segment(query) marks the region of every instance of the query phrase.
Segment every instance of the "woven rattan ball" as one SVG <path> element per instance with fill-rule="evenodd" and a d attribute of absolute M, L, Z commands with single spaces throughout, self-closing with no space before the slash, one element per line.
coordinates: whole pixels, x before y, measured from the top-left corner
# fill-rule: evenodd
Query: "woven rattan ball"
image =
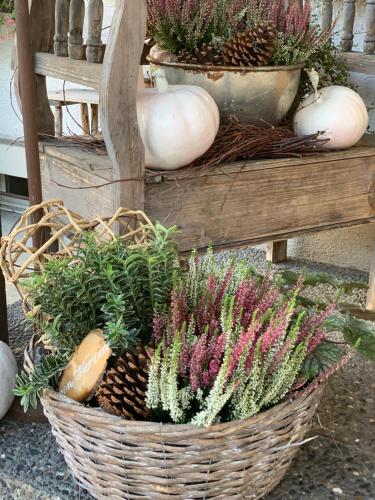
<path fill-rule="evenodd" d="M 0 253 L 0 265 L 8 282 L 15 284 L 23 300 L 24 308 L 28 310 L 28 297 L 26 289 L 22 285 L 22 280 L 28 277 L 30 273 L 42 270 L 45 263 L 51 259 L 74 255 L 82 242 L 82 232 L 89 230 L 96 232 L 98 240 L 113 240 L 119 233 L 122 239 L 128 242 L 130 246 L 147 246 L 149 234 L 153 229 L 152 223 L 142 211 L 133 211 L 121 208 L 112 217 L 104 218 L 97 217 L 89 221 L 65 207 L 62 201 L 52 200 L 30 207 L 21 217 L 8 236 L 3 238 Z"/>

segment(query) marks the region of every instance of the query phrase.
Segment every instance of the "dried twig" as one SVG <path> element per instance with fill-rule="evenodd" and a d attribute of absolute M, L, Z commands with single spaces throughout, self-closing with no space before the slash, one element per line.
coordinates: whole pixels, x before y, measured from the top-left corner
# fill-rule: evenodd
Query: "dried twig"
<path fill-rule="evenodd" d="M 254 125 L 240 123 L 233 120 L 228 124 L 221 127 L 212 147 L 202 156 L 190 165 L 180 170 L 177 177 L 175 171 L 146 171 L 146 176 L 151 177 L 172 175 L 175 181 L 198 177 L 203 174 L 205 170 L 227 163 L 260 159 L 271 159 L 301 157 L 315 155 L 323 151 L 322 146 L 328 141 L 320 138 L 321 132 L 307 136 L 299 139 L 289 128 L 279 127 L 258 127 Z M 88 135 L 84 136 L 73 134 L 69 136 L 64 136 L 60 143 L 63 148 L 67 144 L 100 155 L 107 155 L 106 145 L 101 135 L 96 136 Z M 83 187 L 75 187 L 70 189 L 88 189 L 97 188 L 120 182 L 130 181 L 135 179 L 118 179 L 97 186 Z M 70 186 L 61 186 L 68 188 Z"/>

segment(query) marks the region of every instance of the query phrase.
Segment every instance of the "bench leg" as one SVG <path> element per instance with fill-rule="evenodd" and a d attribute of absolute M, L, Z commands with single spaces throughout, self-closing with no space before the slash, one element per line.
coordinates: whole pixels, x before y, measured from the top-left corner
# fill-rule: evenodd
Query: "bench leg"
<path fill-rule="evenodd" d="M 60 138 L 63 134 L 63 117 L 62 106 L 58 105 L 60 106 L 55 106 L 54 116 L 55 124 L 55 135 Z"/>
<path fill-rule="evenodd" d="M 273 263 L 278 263 L 283 262 L 287 260 L 287 240 L 280 241 L 276 241 L 267 243 L 266 256 L 266 261 Z"/>
<path fill-rule="evenodd" d="M 91 134 L 97 134 L 99 130 L 99 122 L 98 105 L 96 104 L 92 104 L 91 107 Z"/>
<path fill-rule="evenodd" d="M 87 103 L 82 103 L 80 107 L 81 115 L 81 123 L 82 131 L 85 135 L 89 135 L 90 133 L 89 115 Z"/>
<path fill-rule="evenodd" d="M 375 251 L 374 251 L 370 267 L 369 280 L 369 286 L 367 298 L 366 309 L 370 311 L 375 311 Z"/>

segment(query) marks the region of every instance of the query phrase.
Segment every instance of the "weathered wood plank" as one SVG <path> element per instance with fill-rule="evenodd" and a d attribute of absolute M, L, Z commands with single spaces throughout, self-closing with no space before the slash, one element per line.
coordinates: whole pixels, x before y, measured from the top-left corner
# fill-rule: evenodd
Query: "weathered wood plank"
<path fill-rule="evenodd" d="M 102 59 L 102 52 L 103 50 L 101 37 L 101 33 L 103 21 L 103 12 L 104 14 L 103 0 L 89 0 L 88 7 L 88 33 L 86 53 L 86 57 L 87 61 L 94 63 L 99 63 Z"/>
<path fill-rule="evenodd" d="M 62 107 L 59 102 L 55 107 L 54 115 L 55 121 L 55 135 L 60 138 L 63 134 L 63 114 Z"/>
<path fill-rule="evenodd" d="M 81 132 L 85 135 L 91 134 L 90 133 L 90 129 L 89 112 L 87 103 L 81 103 L 80 106 L 81 127 Z"/>
<path fill-rule="evenodd" d="M 288 242 L 289 241 L 285 240 L 278 241 L 268 242 L 266 248 L 266 261 L 273 263 L 278 263 L 283 262 L 287 260 L 287 250 Z"/>
<path fill-rule="evenodd" d="M 56 147 L 42 144 L 42 167 L 43 193 L 46 198 L 50 199 L 54 198 L 63 199 L 68 207 L 87 217 L 91 217 L 95 215 L 111 215 L 113 211 L 112 203 L 113 185 L 101 186 L 111 180 L 112 176 L 111 163 L 108 157 L 89 154 L 76 148 Z M 339 222 L 326 223 L 323 219 L 318 225 L 298 229 L 294 228 L 289 231 L 276 231 L 274 235 L 261 236 L 255 232 L 247 230 L 237 239 L 226 238 L 219 243 L 214 241 L 216 249 L 224 249 L 264 243 L 273 238 L 287 239 L 306 234 L 313 234 L 322 230 L 330 230 L 375 222 L 375 216 L 372 216 Z M 185 251 L 199 244 L 199 237 L 193 240 L 193 235 L 187 241 L 182 232 L 180 238 Z M 72 150 L 74 150 L 75 163 L 70 163 L 66 160 L 72 158 Z M 248 212 L 251 213 L 252 207 L 249 197 L 248 204 Z M 202 220 L 205 228 L 208 224 L 203 215 Z M 165 223 L 173 223 L 173 218 L 169 217 Z M 69 189 L 73 188 L 90 187 L 92 189 Z M 149 213 L 152 218 L 156 218 L 157 214 Z M 269 200 L 269 204 L 274 208 L 273 200 Z M 232 215 L 232 226 L 234 220 L 238 221 Z M 265 175 L 260 169 L 259 175 Z M 153 185 L 156 189 L 162 185 Z M 227 221 L 226 218 L 223 222 L 222 228 Z M 146 189 L 147 196 L 150 185 Z M 146 202 L 146 210 L 150 209 Z M 295 199 L 291 203 L 295 205 Z"/>
<path fill-rule="evenodd" d="M 366 30 L 364 41 L 364 50 L 365 54 L 374 54 L 375 50 L 375 0 L 366 0 L 366 12 L 365 14 L 366 24 L 365 30 Z"/>
<path fill-rule="evenodd" d="M 57 56 L 64 57 L 68 57 L 68 43 L 69 21 L 69 16 L 70 0 L 56 0 L 55 15 L 55 25 L 54 48 L 54 52 Z"/>
<path fill-rule="evenodd" d="M 343 25 L 341 35 L 341 47 L 343 51 L 348 52 L 352 50 L 353 42 L 353 30 L 355 17 L 356 7 L 356 0 L 344 0 L 343 21 Z"/>
<path fill-rule="evenodd" d="M 99 108 L 97 104 L 91 104 L 91 134 L 93 135 L 98 133 L 99 131 Z"/>
<path fill-rule="evenodd" d="M 65 162 L 42 153 L 41 156 L 41 167 L 43 199 L 62 199 L 67 207 L 85 217 L 90 218 L 97 216 L 109 216 L 113 215 L 112 193 L 112 186 L 108 186 L 86 190 L 76 190 L 71 188 L 96 186 L 103 183 L 103 178 L 96 171 L 89 168 L 82 168 L 82 164 L 77 161 L 74 164 Z"/>
<path fill-rule="evenodd" d="M 44 76 L 48 76 L 59 79 L 83 85 L 98 90 L 100 89 L 103 71 L 103 66 L 90 63 L 84 60 L 76 60 L 68 58 L 62 58 L 52 54 L 38 52 L 34 54 L 34 69 L 36 73 Z"/>
<path fill-rule="evenodd" d="M 55 28 L 54 22 L 55 0 L 33 0 L 29 2 L 30 16 L 30 23 L 32 47 L 33 52 L 38 51 L 48 52 L 53 50 L 53 39 Z M 38 133 L 54 135 L 54 117 L 50 107 L 47 95 L 46 82 L 45 76 L 35 75 L 35 81 L 37 100 L 37 123 Z M 18 95 L 18 102 L 21 103 L 21 100 Z M 18 92 L 18 84 L 15 91 Z"/>
<path fill-rule="evenodd" d="M 215 247 L 224 248 L 284 239 L 321 230 L 360 224 L 375 220 L 375 148 L 361 147 L 347 151 L 328 153 L 320 157 L 298 159 L 257 161 L 234 165 L 224 165 L 208 171 L 200 177 L 184 179 L 185 171 L 178 171 L 174 180 L 162 176 L 159 183 L 150 178 L 145 185 L 145 209 L 152 219 L 161 221 L 166 224 L 177 224 L 181 230 L 180 242 L 184 251 L 195 246 L 204 248 L 211 242 Z M 78 148 L 56 147 L 46 144 L 43 153 L 48 156 L 55 181 L 70 186 L 79 187 L 88 183 L 93 187 L 113 181 L 111 162 L 107 156 L 100 156 L 82 151 Z M 52 197 L 66 197 L 76 211 L 86 210 L 85 205 L 92 196 L 95 200 L 97 214 L 102 206 L 110 213 L 114 190 L 114 185 L 88 190 L 71 190 L 54 185 L 46 190 Z M 64 182 L 60 177 L 59 169 L 52 170 L 55 163 L 64 166 Z M 52 182 L 47 179 L 43 179 L 44 187 Z"/>
<path fill-rule="evenodd" d="M 117 2 L 105 55 L 100 107 L 101 113 L 101 125 L 109 156 L 113 165 L 115 179 L 129 179 L 125 182 L 121 182 L 114 185 L 114 208 L 125 207 L 132 209 L 144 209 L 144 148 L 139 131 L 136 104 L 136 98 L 140 60 L 143 48 L 146 28 L 146 0 L 123 0 Z"/>
<path fill-rule="evenodd" d="M 374 189 L 375 169 L 375 154 L 374 156 L 310 164 L 303 164 L 264 170 L 249 170 L 229 175 L 215 175 L 194 179 L 164 182 L 160 184 L 146 185 L 146 197 L 145 210 L 153 218 L 161 221 L 166 224 L 176 224 L 181 231 L 180 242 L 184 250 L 192 246 L 204 247 L 212 243 L 221 246 L 234 242 L 239 242 L 252 239 L 279 239 L 275 236 L 318 227 L 375 217 Z"/>
<path fill-rule="evenodd" d="M 375 73 L 375 59 L 374 55 L 370 54 L 364 54 L 360 52 L 345 52 L 341 55 L 343 55 L 344 59 L 348 65 L 349 69 L 354 72 L 357 72 L 365 74 L 374 75 Z"/>

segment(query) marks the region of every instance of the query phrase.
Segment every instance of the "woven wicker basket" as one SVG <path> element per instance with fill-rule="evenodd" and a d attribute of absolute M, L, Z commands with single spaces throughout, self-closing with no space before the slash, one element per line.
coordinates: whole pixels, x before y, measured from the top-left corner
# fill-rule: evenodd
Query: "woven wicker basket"
<path fill-rule="evenodd" d="M 127 499 L 139 498 L 148 499 L 165 499 L 169 498 L 192 499 L 218 498 L 225 499 L 258 499 L 270 492 L 284 477 L 307 432 L 318 405 L 323 390 L 321 386 L 309 396 L 280 404 L 250 419 L 215 425 L 208 428 L 189 425 L 176 425 L 126 421 L 118 417 L 108 415 L 100 409 L 85 407 L 51 390 L 45 391 L 42 403 L 54 434 L 70 470 L 80 485 L 96 498 Z"/>
<path fill-rule="evenodd" d="M 52 390 L 46 390 L 41 401 L 61 451 L 72 474 L 80 485 L 96 498 L 127 499 L 165 499 L 169 498 L 192 499 L 220 498 L 225 499 L 261 498 L 268 493 L 282 480 L 308 431 L 324 389 L 320 385 L 313 393 L 292 401 L 286 401 L 250 419 L 215 425 L 208 428 L 194 426 L 125 421 L 118 417 L 107 414 L 102 409 L 85 407 Z M 46 260 L 71 253 L 79 242 L 79 235 L 83 229 L 97 229 L 99 238 L 110 238 L 114 236 L 112 228 L 116 222 L 125 226 L 124 238 L 131 239 L 133 244 L 147 244 L 149 220 L 140 212 L 119 211 L 113 219 L 89 222 L 66 210 L 60 202 L 52 202 L 29 210 L 4 241 L 0 254 L 1 265 L 8 280 L 16 283 L 27 308 L 27 295 L 20 280 L 32 270 L 41 269 Z M 35 210 L 43 208 L 42 224 L 53 234 L 43 253 L 30 246 L 30 239 L 39 226 L 31 223 Z M 31 371 L 38 355 L 38 336 L 31 340 L 25 354 L 25 369 Z M 60 245 L 57 254 L 47 253 L 52 243 L 57 241 Z"/>

